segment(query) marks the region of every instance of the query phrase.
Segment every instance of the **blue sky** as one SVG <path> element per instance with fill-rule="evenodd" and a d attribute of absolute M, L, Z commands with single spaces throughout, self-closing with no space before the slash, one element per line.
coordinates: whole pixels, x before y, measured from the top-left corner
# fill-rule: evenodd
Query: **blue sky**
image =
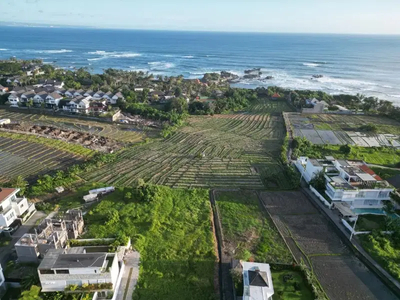
<path fill-rule="evenodd" d="M 240 0 L 139 0 L 0 0 L 0 21 L 7 22 L 55 25 L 90 26 L 108 28 L 147 29 L 217 31 L 293 32 L 328 33 L 400 34 L 400 0 Z"/>

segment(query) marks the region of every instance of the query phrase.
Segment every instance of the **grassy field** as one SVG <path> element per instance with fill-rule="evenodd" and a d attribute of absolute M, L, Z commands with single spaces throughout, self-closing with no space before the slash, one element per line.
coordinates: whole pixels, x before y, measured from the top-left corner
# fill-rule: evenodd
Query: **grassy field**
<path fill-rule="evenodd" d="M 59 169 L 63 169 L 73 164 L 83 161 L 95 152 L 78 145 L 72 145 L 61 141 L 16 134 L 11 134 L 0 131 L 0 183 L 8 181 L 20 175 L 25 178 L 28 178 Z"/>
<path fill-rule="evenodd" d="M 253 259 L 257 262 L 291 263 L 293 260 L 290 253 L 272 222 L 263 210 L 255 193 L 248 191 L 242 192 L 217 192 L 217 197 L 216 201 L 222 226 L 224 241 L 224 251 L 230 256 L 247 261 Z"/>
<path fill-rule="evenodd" d="M 306 148 L 301 148 L 299 155 L 306 156 L 314 158 L 323 158 L 326 156 L 332 156 L 336 158 L 355 159 L 364 161 L 368 163 L 386 166 L 396 166 L 400 161 L 400 151 L 393 148 L 370 148 L 355 146 L 351 146 L 351 150 L 350 154 L 346 155 L 340 151 L 340 146 L 334 145 L 313 145 Z"/>
<path fill-rule="evenodd" d="M 280 156 L 281 145 L 286 134 L 281 111 L 291 111 L 285 102 L 275 102 L 265 101 L 251 107 L 247 112 L 209 116 L 193 116 L 189 118 L 188 125 L 184 127 L 167 139 L 161 139 L 142 145 L 130 148 L 120 154 L 117 162 L 83 176 L 88 181 L 100 181 L 119 186 L 129 186 L 138 178 L 155 183 L 173 187 L 190 188 L 227 187 L 231 186 L 252 189 L 274 188 L 285 189 L 292 188 L 286 180 L 281 164 L 277 160 Z M 266 174 L 270 175 L 266 180 Z"/>
<path fill-rule="evenodd" d="M 141 257 L 139 281 L 134 294 L 134 299 L 171 299 L 207 300 L 216 299 L 214 284 L 214 275 L 216 259 L 212 229 L 212 214 L 207 190 L 189 190 L 173 189 L 162 186 L 157 186 L 150 190 L 152 196 L 150 202 L 138 197 L 134 189 L 121 189 L 107 196 L 86 214 L 85 221 L 88 227 L 87 237 L 105 238 L 117 236 L 123 234 L 132 238 L 132 244 L 140 253 Z M 133 197 L 124 201 L 128 192 L 132 193 Z"/>
<path fill-rule="evenodd" d="M 394 120 L 385 117 L 379 116 L 352 115 L 325 114 L 319 114 L 311 115 L 307 114 L 306 117 L 310 118 L 316 129 L 323 130 L 335 130 L 354 131 L 358 131 L 360 126 L 369 124 L 373 124 L 377 125 L 378 129 L 378 133 L 384 133 L 400 135 L 400 123 Z"/>
<path fill-rule="evenodd" d="M 22 122 L 30 124 L 46 126 L 53 126 L 61 129 L 85 132 L 96 135 L 107 137 L 119 141 L 127 143 L 136 143 L 141 141 L 148 136 L 152 137 L 158 135 L 158 130 L 147 127 L 139 127 L 131 125 L 113 124 L 92 120 L 88 120 L 70 117 L 54 116 L 34 114 L 18 112 L 11 112 L 0 108 L 0 119 L 8 118 L 14 121 Z"/>
<path fill-rule="evenodd" d="M 400 174 L 400 170 L 395 169 L 391 169 L 375 167 L 371 167 L 372 170 L 383 179 L 386 180 L 390 178 Z"/>
<path fill-rule="evenodd" d="M 363 248 L 387 271 L 397 280 L 400 280 L 400 270 L 399 266 L 400 262 L 400 249 L 398 243 L 398 241 L 394 241 L 389 235 L 383 235 L 377 233 L 373 233 L 368 235 L 361 235 L 357 237 L 361 242 Z"/>
<path fill-rule="evenodd" d="M 274 290 L 273 300 L 312 300 L 315 298 L 308 286 L 307 282 L 303 279 L 302 275 L 299 271 L 285 270 L 272 270 L 272 275 Z M 285 278 L 290 278 L 290 279 L 285 282 Z"/>

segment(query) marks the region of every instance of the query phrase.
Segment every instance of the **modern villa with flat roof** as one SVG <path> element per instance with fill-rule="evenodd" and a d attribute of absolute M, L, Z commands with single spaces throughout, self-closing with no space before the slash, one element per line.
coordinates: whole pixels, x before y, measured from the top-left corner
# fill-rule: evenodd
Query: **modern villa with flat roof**
<path fill-rule="evenodd" d="M 370 213 L 378 212 L 384 205 L 384 201 L 391 200 L 390 194 L 394 189 L 389 183 L 381 178 L 362 161 L 354 160 L 336 159 L 328 156 L 324 159 L 311 159 L 307 157 L 299 157 L 295 164 L 305 181 L 309 183 L 319 172 L 323 172 L 326 182 L 326 188 L 325 195 L 334 203 L 340 203 L 349 206 L 355 214 Z"/>
<path fill-rule="evenodd" d="M 93 291 L 100 291 L 113 290 L 116 285 L 120 270 L 117 253 L 86 253 L 85 247 L 77 247 L 69 249 L 50 249 L 45 256 L 38 268 L 38 272 L 43 292 L 65 291 L 69 286 L 74 285 L 78 286 L 76 292 L 82 291 L 82 286 L 93 285 Z"/>

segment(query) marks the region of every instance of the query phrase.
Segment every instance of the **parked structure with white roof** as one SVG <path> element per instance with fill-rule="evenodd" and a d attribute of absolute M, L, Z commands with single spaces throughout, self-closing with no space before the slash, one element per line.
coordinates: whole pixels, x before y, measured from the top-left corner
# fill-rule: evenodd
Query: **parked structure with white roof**
<path fill-rule="evenodd" d="M 334 202 L 338 202 L 346 204 L 352 209 L 363 209 L 367 212 L 368 209 L 381 209 L 384 205 L 384 201 L 391 200 L 390 193 L 395 190 L 389 183 L 381 178 L 362 161 L 354 160 L 347 160 L 341 159 L 337 160 L 331 156 L 324 159 L 311 159 L 307 157 L 300 157 L 295 164 L 301 173 L 306 182 L 310 182 L 319 172 L 323 172 L 326 182 L 326 195 Z"/>
<path fill-rule="evenodd" d="M 272 277 L 269 264 L 261 263 L 246 262 L 242 262 L 243 270 L 243 300 L 271 300 L 274 293 Z"/>

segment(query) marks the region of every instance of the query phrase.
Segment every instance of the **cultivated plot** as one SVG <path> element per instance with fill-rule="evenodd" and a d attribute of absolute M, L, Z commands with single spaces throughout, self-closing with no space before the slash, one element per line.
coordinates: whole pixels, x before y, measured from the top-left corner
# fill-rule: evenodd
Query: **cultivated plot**
<path fill-rule="evenodd" d="M 51 171 L 65 168 L 70 165 L 77 163 L 84 160 L 84 157 L 76 155 L 40 144 L 32 142 L 8 138 L 4 137 L 0 137 L 0 182 L 6 182 L 18 176 L 21 176 L 27 178 L 41 174 L 51 170 Z"/>
<path fill-rule="evenodd" d="M 298 260 L 302 259 L 307 261 L 310 265 L 328 296 L 331 300 L 376 299 L 397 299 L 385 285 L 359 261 L 341 241 L 334 229 L 320 213 L 314 208 L 306 197 L 300 192 L 264 192 L 261 194 L 264 205 L 270 213 L 284 235 L 292 251 Z"/>
<path fill-rule="evenodd" d="M 291 111 L 285 102 L 278 102 L 264 101 L 250 108 L 248 112 L 226 115 L 204 116 L 196 116 L 190 117 L 188 124 L 169 138 L 130 148 L 119 155 L 117 162 L 82 176 L 88 181 L 99 181 L 114 185 L 129 186 L 139 178 L 159 184 L 175 187 L 189 188 L 200 187 L 240 187 L 248 189 L 262 189 L 266 187 L 272 187 L 285 189 L 290 188 L 283 173 L 282 167 L 276 158 L 279 157 L 281 146 L 286 133 L 282 116 L 282 111 Z M 262 174 L 273 172 L 277 174 L 276 179 L 277 184 L 264 181 Z"/>

